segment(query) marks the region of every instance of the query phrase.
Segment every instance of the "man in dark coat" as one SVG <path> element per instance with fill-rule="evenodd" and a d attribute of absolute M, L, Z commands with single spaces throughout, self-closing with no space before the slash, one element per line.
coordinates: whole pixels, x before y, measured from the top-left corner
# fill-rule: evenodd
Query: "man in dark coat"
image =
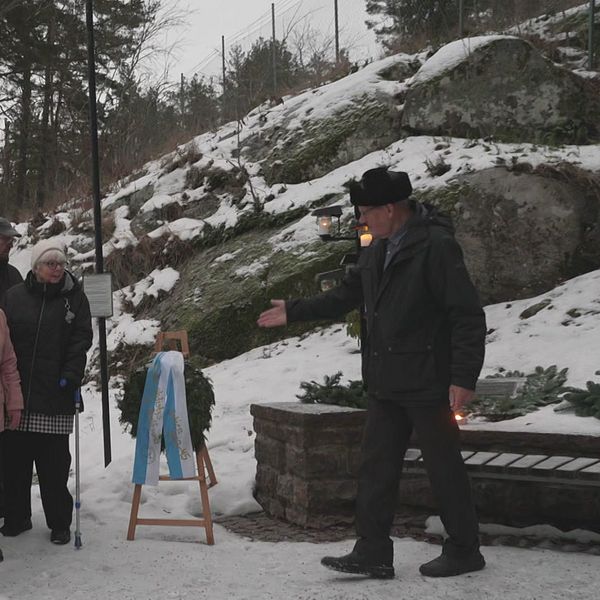
<path fill-rule="evenodd" d="M 357 542 L 350 555 L 323 558 L 322 565 L 338 571 L 388 579 L 394 576 L 393 547 L 390 535 L 403 459 L 413 429 L 416 433 L 447 536 L 441 556 L 419 567 L 422 574 L 434 577 L 451 576 L 482 569 L 486 564 L 479 550 L 478 523 L 471 495 L 470 484 L 460 451 L 459 434 L 453 411 L 458 411 L 472 398 L 483 361 L 485 338 L 485 317 L 453 232 L 451 221 L 433 207 L 419 204 L 410 198 L 412 190 L 408 174 L 380 168 L 369 170 L 351 187 L 350 198 L 375 241 L 361 253 L 357 267 L 348 273 L 339 287 L 309 299 L 271 300 L 273 307 L 259 315 L 258 326 L 273 327 L 300 320 L 334 319 L 357 307 L 364 305 L 367 329 L 362 349 L 363 379 L 369 398 L 356 505 Z"/>
<path fill-rule="evenodd" d="M 0 217 L 0 307 L 3 306 L 6 291 L 13 286 L 23 281 L 21 274 L 15 267 L 9 264 L 9 256 L 15 237 L 22 237 L 7 219 Z M 2 466 L 2 452 L 0 443 L 0 517 L 4 515 L 4 500 Z"/>

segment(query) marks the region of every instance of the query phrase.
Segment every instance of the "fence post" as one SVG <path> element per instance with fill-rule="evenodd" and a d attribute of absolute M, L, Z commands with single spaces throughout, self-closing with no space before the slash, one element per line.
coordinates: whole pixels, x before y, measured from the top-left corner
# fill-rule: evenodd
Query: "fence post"
<path fill-rule="evenodd" d="M 340 56 L 339 31 L 339 17 L 338 4 L 338 0 L 334 0 L 334 11 L 335 33 L 335 55 L 336 65 L 339 64 Z"/>
<path fill-rule="evenodd" d="M 222 104 L 221 108 L 222 112 L 222 119 L 224 123 L 226 119 L 226 69 L 225 46 L 225 37 L 223 34 L 221 37 L 222 61 Z"/>
<path fill-rule="evenodd" d="M 275 18 L 275 5 L 273 2 L 271 6 L 272 14 L 272 59 L 273 81 L 273 95 L 277 97 L 277 64 L 276 41 Z"/>
<path fill-rule="evenodd" d="M 588 44 L 588 69 L 591 70 L 593 69 L 594 61 L 594 32 L 595 10 L 595 0 L 590 0 L 589 13 L 589 21 Z"/>
<path fill-rule="evenodd" d="M 181 127 L 183 128 L 185 125 L 185 78 L 183 73 L 181 73 L 180 80 L 180 99 L 179 97 L 180 105 L 180 109 Z"/>

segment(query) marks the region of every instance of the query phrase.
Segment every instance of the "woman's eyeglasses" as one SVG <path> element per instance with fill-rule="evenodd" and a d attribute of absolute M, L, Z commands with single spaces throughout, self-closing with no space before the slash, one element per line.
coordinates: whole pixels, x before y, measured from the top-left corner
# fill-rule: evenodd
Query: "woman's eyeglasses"
<path fill-rule="evenodd" d="M 63 261 L 40 261 L 40 264 L 42 264 L 53 270 L 57 268 L 65 268 L 66 263 Z"/>

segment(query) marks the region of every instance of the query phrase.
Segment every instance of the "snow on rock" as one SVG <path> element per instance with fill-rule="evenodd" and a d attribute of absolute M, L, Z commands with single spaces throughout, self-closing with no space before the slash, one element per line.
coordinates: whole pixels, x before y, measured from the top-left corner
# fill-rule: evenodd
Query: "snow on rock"
<path fill-rule="evenodd" d="M 478 36 L 456 40 L 445 45 L 427 60 L 411 80 L 411 84 L 417 84 L 434 78 L 455 67 L 466 59 L 473 52 L 477 49 L 500 39 L 518 39 L 514 36 L 498 35 L 488 35 L 486 36 Z"/>
<path fill-rule="evenodd" d="M 213 263 L 219 263 L 228 262 L 235 259 L 235 258 L 242 250 L 241 248 L 233 252 L 227 253 L 225 253 L 218 257 L 214 259 Z"/>
<path fill-rule="evenodd" d="M 162 269 L 155 269 L 145 278 L 134 285 L 132 289 L 123 290 L 123 294 L 125 299 L 132 303 L 133 307 L 137 307 L 144 298 L 148 296 L 158 298 L 160 291 L 169 292 L 175 285 L 179 279 L 180 275 L 178 271 L 170 267 Z"/>
<path fill-rule="evenodd" d="M 115 351 L 119 345 L 152 345 L 160 331 L 160 323 L 155 320 L 151 320 L 135 319 L 131 314 L 123 314 L 112 328 L 107 337 L 107 348 L 109 352 Z"/>
<path fill-rule="evenodd" d="M 171 204 L 180 203 L 177 197 L 164 194 L 155 194 L 152 198 L 143 204 L 140 208 L 140 212 L 143 213 L 161 209 Z"/>
<path fill-rule="evenodd" d="M 152 184 L 156 180 L 157 174 L 154 172 L 150 172 L 146 174 L 123 186 L 123 187 L 112 193 L 107 195 L 102 201 L 102 208 L 106 209 L 122 198 L 127 197 L 137 191 L 144 189 L 148 184 Z M 149 165 L 153 165 L 157 168 L 158 164 L 155 160 L 153 163 L 149 163 Z"/>
<path fill-rule="evenodd" d="M 184 241 L 188 241 L 198 237 L 204 228 L 205 222 L 201 220 L 185 217 L 184 217 L 163 225 L 148 233 L 148 237 L 155 239 L 167 234 L 172 234 Z"/>
<path fill-rule="evenodd" d="M 250 264 L 242 266 L 238 268 L 233 273 L 238 277 L 244 278 L 249 277 L 254 277 L 259 275 L 265 271 L 268 267 L 268 263 L 263 260 L 257 260 Z"/>

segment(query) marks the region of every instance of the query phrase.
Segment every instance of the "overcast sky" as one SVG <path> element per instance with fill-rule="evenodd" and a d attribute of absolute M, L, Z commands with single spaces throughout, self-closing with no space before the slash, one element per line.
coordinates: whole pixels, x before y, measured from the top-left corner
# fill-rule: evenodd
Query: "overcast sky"
<path fill-rule="evenodd" d="M 190 77 L 195 71 L 209 75 L 219 73 L 221 41 L 221 35 L 225 36 L 227 46 L 237 40 L 244 47 L 250 41 L 261 36 L 270 38 L 271 26 L 270 16 L 272 1 L 281 20 L 276 19 L 276 27 L 281 30 L 292 22 L 303 23 L 307 20 L 316 28 L 334 37 L 334 0 L 265 0 L 165 0 L 167 6 L 177 2 L 180 8 L 186 8 L 185 26 L 172 30 L 168 37 L 168 43 L 178 42 L 178 49 L 170 61 L 169 79 L 178 79 L 181 72 Z M 377 56 L 379 52 L 372 33 L 366 26 L 365 0 L 338 0 L 341 46 L 348 46 L 353 60 Z M 163 64 L 155 67 L 162 71 Z"/>

